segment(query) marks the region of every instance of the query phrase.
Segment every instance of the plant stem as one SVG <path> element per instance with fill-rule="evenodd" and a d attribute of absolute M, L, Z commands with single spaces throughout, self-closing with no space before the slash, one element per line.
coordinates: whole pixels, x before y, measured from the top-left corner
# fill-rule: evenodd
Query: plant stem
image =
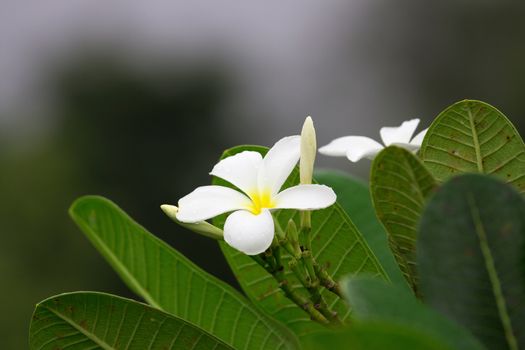
<path fill-rule="evenodd" d="M 298 278 L 303 286 L 307 289 L 311 297 L 310 298 L 313 303 L 315 308 L 319 310 L 326 318 L 333 321 L 338 324 L 342 324 L 338 317 L 336 312 L 331 311 L 320 293 L 320 289 L 319 280 L 312 280 L 309 276 L 305 276 L 304 271 L 300 267 L 297 260 L 294 257 L 289 263 L 290 268 Z"/>
<path fill-rule="evenodd" d="M 306 249 L 302 252 L 301 256 L 304 263 L 309 276 L 313 283 L 314 283 L 318 281 L 318 277 L 315 271 L 314 266 L 314 258 L 312 254 L 311 250 Z"/>
<path fill-rule="evenodd" d="M 301 259 L 308 275 L 306 284 L 302 283 L 308 290 L 316 307 L 328 318 L 339 324 L 343 324 L 337 316 L 337 312 L 331 311 L 320 293 L 320 280 L 315 270 L 314 266 L 316 263 L 311 251 L 311 235 L 310 237 L 311 227 L 303 227 L 301 231 L 305 240 L 305 244 L 304 249 L 301 254 Z M 307 222 L 309 222 L 308 218 Z"/>
<path fill-rule="evenodd" d="M 321 267 L 318 263 L 314 263 L 314 267 L 316 274 L 319 278 L 321 285 L 325 287 L 327 289 L 341 298 L 344 298 L 343 293 L 338 283 L 333 280 L 332 278 L 325 269 Z"/>
<path fill-rule="evenodd" d="M 279 245 L 285 248 L 288 253 L 293 257 L 297 257 L 297 252 L 293 244 L 287 236 L 285 232 L 283 230 L 278 221 L 274 218 L 274 224 L 276 235 L 278 238 L 278 245 Z"/>
<path fill-rule="evenodd" d="M 341 298 L 342 294 L 338 285 L 325 270 L 321 269 L 319 265 L 315 260 L 311 251 L 311 225 L 310 212 L 301 212 L 301 226 L 299 235 L 293 221 L 289 221 L 285 232 L 275 218 L 274 219 L 276 233 L 273 245 L 263 254 L 252 258 L 277 280 L 280 288 L 290 300 L 302 308 L 310 315 L 311 319 L 322 324 L 330 324 L 339 325 L 343 324 L 336 312 L 331 311 L 321 294 L 321 285 Z M 289 282 L 284 271 L 284 267 L 281 261 L 281 247 L 292 257 L 287 266 L 296 277 L 309 294 L 308 299 L 290 287 Z M 300 245 L 299 238 L 302 242 L 304 246 Z"/>
<path fill-rule="evenodd" d="M 267 255 L 263 257 L 259 256 L 253 260 L 257 262 L 269 273 L 273 275 L 275 279 L 279 282 L 279 286 L 286 296 L 303 309 L 310 315 L 311 319 L 322 324 L 328 324 L 330 323 L 326 317 L 322 313 L 317 310 L 312 302 L 295 291 L 291 289 L 285 275 L 283 265 L 276 265 L 276 260 Z"/>
<path fill-rule="evenodd" d="M 294 239 L 294 235 L 289 232 L 295 228 L 289 221 L 286 234 L 286 240 L 290 239 L 292 247 L 288 251 L 292 257 L 288 264 L 290 270 L 294 273 L 301 283 L 308 291 L 315 308 L 319 310 L 326 318 L 338 324 L 342 323 L 337 316 L 336 312 L 331 311 L 320 293 L 320 284 L 314 269 L 313 266 L 312 255 L 310 251 L 301 252 L 298 240 Z"/>

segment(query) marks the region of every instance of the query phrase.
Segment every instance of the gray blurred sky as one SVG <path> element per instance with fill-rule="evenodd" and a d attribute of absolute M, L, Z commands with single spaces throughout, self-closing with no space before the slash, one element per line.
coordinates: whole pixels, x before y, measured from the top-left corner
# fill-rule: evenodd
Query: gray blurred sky
<path fill-rule="evenodd" d="M 47 81 L 62 63 L 92 49 L 110 50 L 121 62 L 147 74 L 162 74 L 162 66 L 191 67 L 195 62 L 212 63 L 224 68 L 233 82 L 234 90 L 221 113 L 225 117 L 224 127 L 232 144 L 247 143 L 270 145 L 280 137 L 298 132 L 304 117 L 313 115 L 321 145 L 336 137 L 353 134 L 378 137 L 378 128 L 384 125 L 397 125 L 405 119 L 420 117 L 427 123 L 449 104 L 464 98 L 483 99 L 502 109 L 515 123 L 524 109 L 520 89 L 525 83 L 525 70 L 521 68 L 525 51 L 525 6 L 513 1 L 447 1 L 422 3 L 416 0 L 406 0 L 394 3 L 387 0 L 319 1 L 310 0 L 257 2 L 197 0 L 193 1 L 11 0 L 2 0 L 0 11 L 0 127 L 3 137 L 24 140 L 23 135 L 43 134 L 52 128 L 53 97 Z M 355 166 L 341 160 L 320 157 L 320 164 L 354 170 Z M 369 164 L 359 164 L 362 175 Z"/>
<path fill-rule="evenodd" d="M 0 15 L 0 119 L 2 128 L 11 128 L 15 131 L 45 130 L 52 101 L 44 83 L 49 68 L 85 46 L 111 47 L 120 53 L 122 59 L 138 68 L 148 70 L 175 60 L 182 62 L 212 58 L 225 63 L 235 78 L 237 90 L 227 108 L 244 118 L 228 124 L 235 138 L 232 142 L 269 143 L 277 137 L 296 132 L 304 116 L 311 114 L 316 122 L 321 143 L 350 132 L 375 134 L 385 110 L 401 112 L 394 119 L 400 120 L 415 116 L 408 106 L 410 91 L 402 79 L 402 73 L 395 70 L 386 72 L 359 51 L 364 30 L 369 30 L 370 16 L 365 1 L 295 1 L 261 2 L 223 1 L 130 1 L 62 0 L 49 1 L 3 0 Z M 380 95 L 384 99 L 382 104 L 374 103 Z M 410 114 L 402 115 L 405 110 Z"/>

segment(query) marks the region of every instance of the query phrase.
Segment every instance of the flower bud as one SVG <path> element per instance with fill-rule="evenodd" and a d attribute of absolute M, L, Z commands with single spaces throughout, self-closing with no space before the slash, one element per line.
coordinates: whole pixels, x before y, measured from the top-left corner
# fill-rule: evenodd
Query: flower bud
<path fill-rule="evenodd" d="M 171 219 L 179 225 L 201 235 L 218 240 L 223 240 L 223 231 L 217 227 L 205 221 L 201 221 L 196 223 L 184 223 L 180 221 L 175 217 L 179 209 L 176 206 L 164 204 L 161 207 L 162 211 Z"/>
<path fill-rule="evenodd" d="M 288 222 L 286 232 L 287 238 L 292 242 L 297 242 L 299 241 L 298 237 L 298 233 L 297 228 L 294 221 L 291 218 Z"/>
<path fill-rule="evenodd" d="M 311 184 L 314 165 L 316 154 L 316 135 L 312 119 L 309 115 L 305 120 L 302 130 L 301 135 L 301 144 L 300 167 L 300 184 Z"/>

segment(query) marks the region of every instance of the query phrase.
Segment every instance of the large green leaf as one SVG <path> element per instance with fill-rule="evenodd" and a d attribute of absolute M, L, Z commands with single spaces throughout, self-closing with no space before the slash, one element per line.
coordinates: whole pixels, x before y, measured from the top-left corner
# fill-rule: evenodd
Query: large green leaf
<path fill-rule="evenodd" d="M 43 301 L 37 305 L 32 320 L 30 331 L 30 348 L 35 350 L 74 349 L 78 350 L 99 349 L 109 350 L 113 349 L 142 350 L 165 349 L 221 350 L 234 349 L 215 337 L 192 324 L 146 305 L 130 300 L 103 293 L 87 292 L 75 292 L 52 297 Z"/>
<path fill-rule="evenodd" d="M 397 325 L 406 327 L 433 340 L 437 344 L 446 344 L 447 348 L 461 350 L 480 350 L 484 348 L 468 331 L 450 321 L 433 310 L 420 303 L 413 295 L 405 290 L 376 279 L 359 277 L 346 279 L 341 283 L 354 312 L 354 318 L 359 321 L 386 321 L 393 325 Z"/>
<path fill-rule="evenodd" d="M 370 189 L 373 202 L 378 218 L 383 224 L 388 234 L 388 241 L 396 259 L 402 271 L 413 290 L 417 292 L 417 281 L 415 252 L 417 235 L 417 227 L 426 198 L 436 186 L 436 182 L 430 173 L 412 153 L 402 148 L 391 146 L 380 152 L 375 158 L 372 165 L 370 179 Z"/>
<path fill-rule="evenodd" d="M 440 181 L 444 181 L 451 176 L 459 173 L 476 172 L 496 175 L 506 182 L 515 185 L 521 193 L 525 193 L 525 145 L 522 139 L 510 121 L 498 110 L 492 106 L 479 101 L 465 100 L 456 103 L 441 112 L 432 124 L 425 138 L 420 151 L 420 156 L 433 175 Z"/>
<path fill-rule="evenodd" d="M 369 321 L 365 322 L 355 322 L 347 329 L 340 331 L 325 332 L 314 334 L 305 345 L 305 350 L 403 350 L 421 349 L 428 350 L 453 350 L 458 348 L 450 347 L 447 343 L 407 326 L 397 324 L 385 321 Z"/>
<path fill-rule="evenodd" d="M 385 272 L 363 237 L 338 203 L 326 209 L 312 212 L 312 251 L 318 262 L 327 266 L 327 270 L 336 280 L 347 274 L 367 273 L 387 279 Z M 297 336 L 301 338 L 313 332 L 320 331 L 325 328 L 311 321 L 309 315 L 301 308 L 285 297 L 274 278 L 248 256 L 230 247 L 222 241 L 221 247 L 225 256 L 241 286 L 250 299 L 268 313 L 288 326 Z M 321 293 L 330 307 L 337 311 L 342 320 L 347 320 L 350 315 L 350 311 L 344 301 L 324 289 Z M 274 215 L 282 227 L 286 227 L 290 218 L 299 223 L 299 212 L 291 210 L 281 210 Z M 265 154 L 268 149 L 258 146 L 240 146 L 225 151 L 222 157 L 230 156 L 245 150 L 253 150 Z M 308 294 L 292 273 L 287 273 L 287 279 L 292 287 L 307 298 Z M 299 183 L 299 174 L 297 168 L 289 177 L 283 188 Z M 220 216 L 213 221 L 218 225 L 223 225 L 226 216 Z M 228 185 L 225 181 L 215 178 L 214 184 Z M 284 260 L 285 265 L 288 258 L 286 254 Z"/>
<path fill-rule="evenodd" d="M 263 315 L 233 288 L 199 268 L 181 254 L 151 234 L 113 203 L 101 197 L 88 196 L 78 199 L 70 208 L 70 215 L 94 245 L 112 266 L 131 289 L 146 300 L 149 304 L 188 321 L 202 328 L 237 349 L 264 349 L 268 348 L 287 349 L 296 348 L 296 338 L 281 325 Z"/>
<path fill-rule="evenodd" d="M 491 349 L 512 349 L 525 348 L 525 201 L 515 189 L 495 179 L 477 174 L 470 174 L 457 177 L 444 184 L 430 201 L 423 215 L 419 233 L 417 261 L 420 274 L 420 286 L 424 301 L 469 329 Z"/>
<path fill-rule="evenodd" d="M 365 238 L 370 248 L 377 257 L 392 282 L 397 285 L 407 287 L 407 283 L 400 270 L 394 258 L 387 239 L 387 235 L 383 226 L 377 218 L 372 202 L 370 192 L 366 183 L 343 172 L 330 170 L 323 170 L 315 172 L 315 178 L 320 184 L 324 184 L 331 187 L 336 193 L 338 202 Z"/>

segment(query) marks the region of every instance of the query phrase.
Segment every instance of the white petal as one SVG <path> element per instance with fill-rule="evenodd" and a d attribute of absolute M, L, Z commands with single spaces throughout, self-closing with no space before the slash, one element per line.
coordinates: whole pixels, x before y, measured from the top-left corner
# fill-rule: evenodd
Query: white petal
<path fill-rule="evenodd" d="M 244 151 L 221 160 L 220 162 L 216 164 L 210 174 L 221 178 L 236 186 L 247 194 L 256 190 L 257 190 L 257 184 L 258 170 L 262 162 L 262 157 L 259 152 L 249 151 Z"/>
<path fill-rule="evenodd" d="M 345 137 L 336 138 L 328 144 L 319 148 L 318 152 L 324 155 L 331 156 L 346 156 L 347 150 L 353 146 L 355 142 L 353 139 L 360 136 L 347 136 Z"/>
<path fill-rule="evenodd" d="M 279 193 L 275 198 L 275 208 L 284 209 L 312 210 L 325 208 L 335 203 L 336 199 L 336 195 L 330 187 L 323 185 L 308 184 L 310 185 L 298 185 L 287 189 Z"/>
<path fill-rule="evenodd" d="M 335 156 L 346 156 L 351 162 L 356 162 L 363 158 L 368 158 L 372 159 L 383 147 L 381 144 L 370 138 L 362 136 L 347 136 L 345 137 L 337 138 L 327 145 L 319 149 L 319 152 L 326 155 Z"/>
<path fill-rule="evenodd" d="M 424 138 L 428 130 L 428 128 L 418 133 L 409 143 L 415 146 L 418 146 L 419 149 L 422 144 Z"/>
<path fill-rule="evenodd" d="M 255 255 L 263 252 L 270 247 L 274 236 L 274 223 L 271 213 L 267 210 L 263 210 L 260 214 L 256 215 L 244 210 L 239 210 L 229 215 L 224 226 L 224 239 L 229 245 L 242 252 L 248 255 Z"/>
<path fill-rule="evenodd" d="M 380 133 L 383 143 L 387 146 L 396 143 L 400 144 L 403 143 L 409 143 L 418 125 L 420 120 L 416 118 L 414 119 L 403 122 L 400 126 L 396 127 L 384 127 L 380 129 Z"/>
<path fill-rule="evenodd" d="M 277 194 L 280 189 L 298 162 L 300 155 L 300 136 L 296 135 L 283 138 L 276 143 L 268 152 L 264 158 L 258 174 L 258 183 L 260 191 L 268 190 L 273 194 Z"/>
<path fill-rule="evenodd" d="M 203 186 L 197 188 L 192 192 L 179 200 L 178 204 L 179 210 L 176 217 L 179 221 L 187 223 L 193 223 L 205 220 L 230 211 L 247 208 L 251 206 L 251 200 L 243 194 L 235 190 L 221 186 Z"/>
<path fill-rule="evenodd" d="M 347 158 L 353 162 L 356 162 L 363 158 L 373 158 L 383 147 L 381 144 L 370 138 L 363 136 L 348 136 L 344 137 L 341 137 L 334 140 L 327 145 L 320 148 L 319 152 L 326 155 L 333 156 L 347 156 Z"/>

